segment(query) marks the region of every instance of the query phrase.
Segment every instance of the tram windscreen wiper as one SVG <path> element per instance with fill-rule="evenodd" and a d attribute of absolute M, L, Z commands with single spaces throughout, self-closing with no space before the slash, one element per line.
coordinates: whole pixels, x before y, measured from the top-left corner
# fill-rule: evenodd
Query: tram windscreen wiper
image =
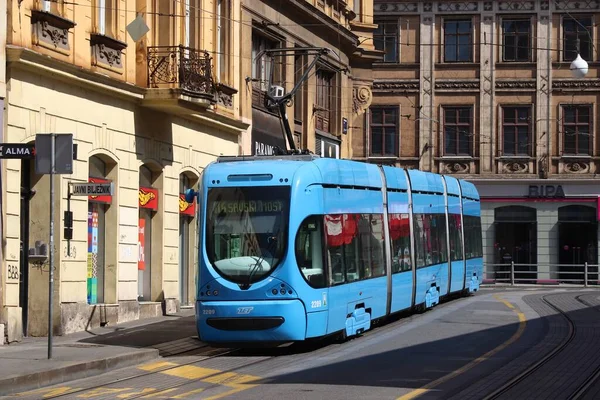
<path fill-rule="evenodd" d="M 272 264 L 274 258 L 273 254 L 274 248 L 272 247 L 277 245 L 278 237 L 280 229 L 279 228 L 275 234 L 269 234 L 268 239 L 268 246 L 265 251 L 271 254 L 271 260 L 270 264 Z M 249 288 L 252 283 L 252 278 L 257 270 L 262 267 L 262 263 L 265 258 L 265 252 L 261 251 L 261 255 L 257 259 L 256 263 L 252 267 L 249 274 L 248 281 L 246 287 Z"/>

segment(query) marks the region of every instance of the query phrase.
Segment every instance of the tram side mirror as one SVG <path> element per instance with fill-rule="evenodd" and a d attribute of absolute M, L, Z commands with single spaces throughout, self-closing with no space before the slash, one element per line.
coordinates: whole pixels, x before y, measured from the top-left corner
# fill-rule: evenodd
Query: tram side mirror
<path fill-rule="evenodd" d="M 191 204 L 194 203 L 194 198 L 197 196 L 198 192 L 197 192 L 192 189 L 187 189 L 184 194 L 186 202 Z"/>

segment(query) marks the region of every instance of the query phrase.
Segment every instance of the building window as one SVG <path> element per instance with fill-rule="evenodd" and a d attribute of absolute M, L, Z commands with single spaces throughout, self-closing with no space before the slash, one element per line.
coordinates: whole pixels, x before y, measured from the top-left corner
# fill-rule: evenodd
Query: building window
<path fill-rule="evenodd" d="M 374 33 L 374 45 L 376 50 L 384 51 L 384 62 L 399 62 L 399 38 L 398 21 L 394 20 L 382 20 L 377 22 L 378 26 Z"/>
<path fill-rule="evenodd" d="M 593 28 L 592 21 L 592 17 L 585 17 L 581 16 L 573 17 L 569 17 L 565 16 L 563 19 L 563 61 L 571 62 L 576 59 L 578 52 L 585 61 L 593 61 L 592 42 L 591 33 Z M 577 41 L 579 41 L 579 53 L 577 47 Z"/>
<path fill-rule="evenodd" d="M 503 155 L 531 155 L 531 108 L 526 106 L 519 107 L 503 107 L 503 122 L 502 126 L 503 146 Z"/>
<path fill-rule="evenodd" d="M 379 157 L 389 156 L 394 157 L 398 157 L 399 153 L 398 132 L 399 121 L 398 120 L 399 115 L 397 107 L 379 107 L 370 109 L 370 156 Z"/>
<path fill-rule="evenodd" d="M 328 133 L 332 131 L 331 122 L 334 109 L 335 84 L 335 74 L 328 70 L 322 69 L 318 69 L 316 73 L 316 94 L 315 127 L 316 129 Z"/>
<path fill-rule="evenodd" d="M 282 71 L 279 63 L 273 61 L 272 63 L 269 56 L 263 55 L 259 61 L 257 57 L 261 51 L 278 48 L 280 43 L 255 31 L 252 34 L 252 78 L 254 83 L 253 88 L 253 105 L 264 106 L 264 92 L 268 91 L 271 75 L 271 69 L 274 68 L 273 75 L 273 80 L 271 84 L 281 81 Z"/>
<path fill-rule="evenodd" d="M 184 0 L 182 4 L 184 8 L 184 46 L 193 49 L 200 49 L 200 22 L 202 17 L 199 12 L 201 6 L 200 5 L 199 0 Z M 168 2 L 160 2 L 165 10 L 159 10 L 162 14 L 167 10 L 169 6 Z M 159 21 L 159 26 L 161 25 Z"/>
<path fill-rule="evenodd" d="M 472 155 L 472 107 L 444 107 L 444 133 L 445 155 Z"/>
<path fill-rule="evenodd" d="M 466 20 L 448 20 L 444 21 L 444 62 L 473 62 L 473 56 L 472 29 L 472 23 L 470 19 Z"/>
<path fill-rule="evenodd" d="M 566 105 L 561 108 L 563 108 L 563 130 L 564 134 L 563 149 L 563 154 L 582 155 L 591 155 L 590 146 L 592 142 L 590 138 L 592 130 L 592 105 Z"/>
<path fill-rule="evenodd" d="M 98 32 L 99 34 L 109 36 L 114 38 L 116 37 L 117 7 L 117 2 L 114 0 L 97 0 L 97 16 Z"/>
<path fill-rule="evenodd" d="M 512 62 L 526 62 L 531 60 L 530 56 L 531 52 L 531 27 L 530 18 L 525 19 L 506 19 L 502 21 L 503 35 L 503 61 Z"/>
<path fill-rule="evenodd" d="M 361 15 L 362 17 L 362 9 L 361 11 L 362 5 L 362 0 L 353 0 L 353 10 L 357 17 L 356 18 L 357 21 L 361 21 L 362 20 Z"/>
<path fill-rule="evenodd" d="M 229 66 L 228 59 L 230 51 L 229 50 L 229 42 L 228 33 L 230 30 L 229 18 L 230 12 L 230 0 L 218 0 L 217 7 L 217 32 L 216 32 L 218 57 L 217 68 L 217 77 L 220 82 L 226 82 L 228 77 L 228 70 Z"/>
<path fill-rule="evenodd" d="M 42 0 L 42 10 L 57 15 L 62 15 L 64 3 L 63 0 Z"/>

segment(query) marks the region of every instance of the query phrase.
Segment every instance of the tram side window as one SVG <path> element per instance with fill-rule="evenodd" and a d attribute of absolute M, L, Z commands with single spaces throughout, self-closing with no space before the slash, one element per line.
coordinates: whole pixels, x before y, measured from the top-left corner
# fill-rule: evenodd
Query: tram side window
<path fill-rule="evenodd" d="M 322 288 L 327 286 L 324 271 L 323 262 L 322 239 L 323 238 L 322 217 L 318 216 L 311 216 L 304 220 L 299 229 L 296 237 L 295 248 L 296 259 L 301 272 L 311 287 L 316 288 Z"/>
<path fill-rule="evenodd" d="M 461 224 L 460 215 L 456 214 L 449 214 L 449 225 L 450 245 L 450 249 L 451 261 L 459 261 L 463 259 L 462 252 L 462 241 Z"/>
<path fill-rule="evenodd" d="M 392 251 L 392 273 L 402 272 L 411 270 L 410 243 L 410 220 L 409 214 L 390 214 L 389 219 L 390 235 Z"/>
<path fill-rule="evenodd" d="M 465 226 L 465 255 L 467 259 L 483 257 L 482 242 L 482 238 L 481 221 L 479 217 L 471 216 L 464 216 Z"/>
<path fill-rule="evenodd" d="M 327 250 L 327 258 L 330 268 L 330 285 L 335 285 L 352 282 L 373 277 L 385 275 L 385 271 L 383 251 L 383 222 L 382 215 L 360 214 L 325 215 L 325 226 Z"/>
<path fill-rule="evenodd" d="M 415 242 L 416 262 L 417 268 L 421 268 L 446 262 L 447 258 L 446 227 L 445 218 L 445 214 L 414 214 L 415 224 Z"/>
<path fill-rule="evenodd" d="M 417 268 L 422 268 L 431 264 L 431 260 L 428 251 L 430 248 L 430 232 L 427 226 L 427 218 L 426 214 L 413 214 L 414 222 L 415 250 L 415 260 Z"/>

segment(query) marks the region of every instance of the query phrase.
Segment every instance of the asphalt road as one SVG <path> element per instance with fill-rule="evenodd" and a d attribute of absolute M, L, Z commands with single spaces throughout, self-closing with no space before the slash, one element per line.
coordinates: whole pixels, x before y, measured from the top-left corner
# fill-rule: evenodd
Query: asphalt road
<path fill-rule="evenodd" d="M 386 399 L 481 398 L 512 378 L 517 372 L 550 351 L 567 334 L 565 321 L 556 315 L 541 315 L 523 297 L 538 297 L 558 289 L 522 290 L 514 288 L 509 290 L 485 290 L 471 297 L 452 300 L 424 313 L 402 318 L 344 343 L 328 342 L 313 347 L 244 351 L 205 348 L 198 342 L 193 352 L 162 358 L 154 362 L 23 394 L 18 398 L 113 399 L 151 398 L 156 399 L 297 399 Z M 588 290 L 587 295 L 597 298 L 600 291 Z M 165 347 L 177 345 L 165 343 Z"/>

